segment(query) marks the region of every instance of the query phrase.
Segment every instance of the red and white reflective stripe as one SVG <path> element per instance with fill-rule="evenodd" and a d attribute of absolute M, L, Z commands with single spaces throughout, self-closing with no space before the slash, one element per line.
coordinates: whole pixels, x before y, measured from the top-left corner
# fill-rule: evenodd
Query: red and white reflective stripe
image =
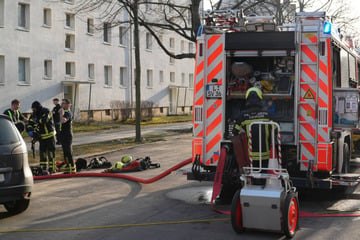
<path fill-rule="evenodd" d="M 193 112 L 194 132 L 194 137 L 197 138 L 202 138 L 203 136 L 203 120 L 204 90 L 204 55 L 200 56 L 199 51 L 200 40 L 197 44 L 197 53 L 195 67 L 195 71 L 194 98 L 194 108 Z"/>
<path fill-rule="evenodd" d="M 223 115 L 222 111 L 223 99 L 206 99 L 204 103 L 205 111 L 205 137 L 205 156 L 204 160 L 206 165 L 214 164 L 219 160 L 220 154 L 220 142 L 222 138 L 222 132 Z M 205 61 L 206 75 L 206 84 L 208 84 L 214 79 L 218 79 L 217 85 L 222 85 L 224 76 L 224 35 L 208 35 L 206 41 L 206 49 L 207 56 Z"/>
<path fill-rule="evenodd" d="M 317 144 L 330 142 L 329 129 L 331 122 L 331 114 L 329 110 L 328 111 L 331 100 L 328 95 L 331 94 L 330 84 L 331 80 L 329 80 L 328 57 L 330 57 L 329 48 L 325 48 L 326 52 L 322 56 L 318 54 L 319 50 L 317 45 L 318 37 L 315 33 L 304 33 L 302 38 L 301 53 L 301 61 L 302 65 L 300 75 L 301 88 L 300 89 L 300 101 L 299 110 L 300 130 L 299 135 L 302 142 L 300 147 L 301 151 L 301 169 L 306 170 L 308 165 L 307 161 L 311 159 L 315 160 L 316 154 L 316 148 L 312 143 L 317 139 Z M 327 158 L 323 165 L 327 166 L 329 158 Z M 318 102 L 318 109 L 314 109 L 314 108 Z M 315 164 L 316 169 L 319 165 Z M 316 69 L 318 63 L 319 69 Z M 329 40 L 325 43 L 329 44 Z M 315 88 L 318 84 L 318 89 Z"/>

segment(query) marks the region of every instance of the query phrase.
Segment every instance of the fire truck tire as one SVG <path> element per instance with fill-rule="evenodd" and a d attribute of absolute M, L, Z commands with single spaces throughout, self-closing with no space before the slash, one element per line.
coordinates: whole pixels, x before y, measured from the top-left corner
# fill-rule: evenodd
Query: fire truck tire
<path fill-rule="evenodd" d="M 285 201 L 282 215 L 283 217 L 283 231 L 285 235 L 289 238 L 292 238 L 295 234 L 296 231 L 298 227 L 299 213 L 299 206 L 298 199 L 295 193 L 293 192 L 289 192 L 286 197 Z"/>
<path fill-rule="evenodd" d="M 350 151 L 349 144 L 345 142 L 343 146 L 343 163 L 341 172 L 344 173 L 349 173 L 350 167 Z"/>
<path fill-rule="evenodd" d="M 231 209 L 231 223 L 233 228 L 235 232 L 240 233 L 241 233 L 244 231 L 242 218 L 242 208 L 240 198 L 240 190 L 241 192 L 240 188 L 234 195 L 232 202 Z"/>

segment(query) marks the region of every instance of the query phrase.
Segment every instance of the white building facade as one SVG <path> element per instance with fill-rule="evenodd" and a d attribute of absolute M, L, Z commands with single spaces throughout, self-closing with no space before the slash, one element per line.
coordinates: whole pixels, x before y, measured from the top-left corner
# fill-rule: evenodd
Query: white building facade
<path fill-rule="evenodd" d="M 132 39 L 133 28 L 128 23 L 116 26 L 100 21 L 96 13 L 78 14 L 74 12 L 75 0 L 50 1 L 44 0 L 0 0 L 0 111 L 2 112 L 10 106 L 11 100 L 17 98 L 22 102 L 21 112 L 31 112 L 31 103 L 36 100 L 42 103 L 45 107 L 52 108 L 52 99 L 56 97 L 60 99 L 65 98 L 71 99 L 76 119 L 82 119 L 87 117 L 89 112 L 92 117 L 99 116 L 106 118 L 113 118 L 111 109 L 118 103 L 134 104 L 135 100 L 134 67 L 135 69 L 134 49 Z M 174 60 L 164 53 L 157 44 L 150 33 L 141 28 L 140 32 L 141 66 L 141 95 L 142 101 L 151 101 L 157 114 L 178 114 L 192 112 L 194 59 Z M 175 53 L 195 52 L 195 43 L 181 39 L 169 33 L 161 35 L 163 41 Z"/>

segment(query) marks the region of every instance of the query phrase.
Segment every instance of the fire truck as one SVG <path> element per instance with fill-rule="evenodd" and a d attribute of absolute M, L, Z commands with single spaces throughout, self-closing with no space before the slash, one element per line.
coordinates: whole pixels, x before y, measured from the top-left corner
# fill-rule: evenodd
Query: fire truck
<path fill-rule="evenodd" d="M 204 23 L 198 31 L 197 42 L 194 91 L 192 155 L 193 161 L 192 171 L 187 174 L 189 180 L 214 180 L 222 146 L 227 146 L 226 160 L 222 180 L 223 188 L 239 186 L 239 174 L 234 155 L 234 148 L 231 139 L 236 117 L 245 107 L 245 91 L 251 87 L 260 87 L 263 93 L 263 100 L 267 107 L 271 120 L 279 124 L 281 131 L 282 166 L 287 169 L 294 185 L 300 188 L 318 188 L 331 189 L 337 186 L 356 186 L 359 182 L 359 175 L 350 172 L 350 165 L 354 152 L 353 139 L 358 131 L 359 119 L 359 78 L 360 58 L 350 38 L 343 35 L 335 25 L 330 22 L 325 12 L 301 12 L 295 14 L 295 24 L 283 26 L 276 26 L 274 18 L 266 16 L 245 16 L 239 11 L 219 11 L 207 12 Z"/>

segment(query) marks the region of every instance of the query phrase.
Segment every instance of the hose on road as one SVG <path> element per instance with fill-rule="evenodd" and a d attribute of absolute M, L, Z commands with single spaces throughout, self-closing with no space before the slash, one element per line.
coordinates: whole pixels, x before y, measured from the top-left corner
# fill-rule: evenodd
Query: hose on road
<path fill-rule="evenodd" d="M 186 160 L 182 162 L 181 162 L 160 174 L 152 178 L 148 179 L 144 179 L 124 174 L 112 173 L 86 173 L 66 174 L 54 174 L 50 175 L 34 176 L 34 180 L 58 179 L 64 178 L 83 177 L 100 177 L 119 178 L 124 179 L 145 184 L 149 184 L 157 181 L 163 178 L 168 175 L 172 172 L 192 162 L 192 158 L 190 158 Z"/>

